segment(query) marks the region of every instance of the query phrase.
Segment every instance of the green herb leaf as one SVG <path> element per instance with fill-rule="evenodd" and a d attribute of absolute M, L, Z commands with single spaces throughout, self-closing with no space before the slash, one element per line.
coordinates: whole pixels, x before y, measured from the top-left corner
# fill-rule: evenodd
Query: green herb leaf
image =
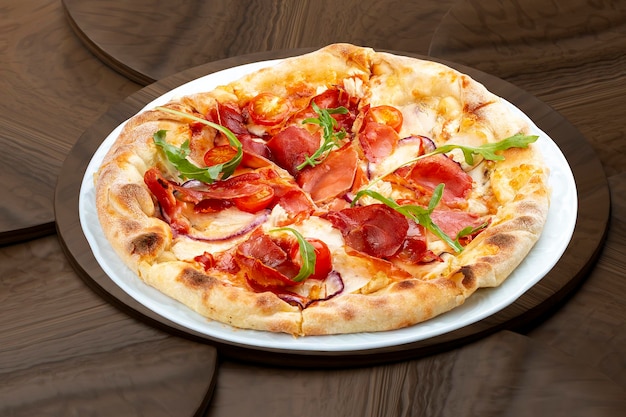
<path fill-rule="evenodd" d="M 463 237 L 471 235 L 481 230 L 486 228 L 489 224 L 486 222 L 476 227 L 468 226 L 466 227 L 461 230 L 457 233 L 456 240 L 459 241 L 459 239 L 463 238 Z"/>
<path fill-rule="evenodd" d="M 225 179 L 232 175 L 243 158 L 243 150 L 242 145 L 235 135 L 228 128 L 193 115 L 189 114 L 165 107 L 157 107 L 158 110 L 168 112 L 179 116 L 186 117 L 214 128 L 225 134 L 230 143 L 237 151 L 236 155 L 229 161 L 206 168 L 198 167 L 186 159 L 189 154 L 189 142 L 185 141 L 179 148 L 169 144 L 165 141 L 166 131 L 162 130 L 155 133 L 153 137 L 155 144 L 163 150 L 167 158 L 176 168 L 180 173 L 180 177 L 188 179 L 196 179 L 207 183 L 211 183 L 219 179 Z"/>
<path fill-rule="evenodd" d="M 303 124 L 309 123 L 321 126 L 323 130 L 323 143 L 313 155 L 305 157 L 305 161 L 296 167 L 297 170 L 301 170 L 309 165 L 313 167 L 322 162 L 333 147 L 341 147 L 340 142 L 346 135 L 344 128 L 337 132 L 334 131 L 337 121 L 332 117 L 332 114 L 348 114 L 348 109 L 344 107 L 333 108 L 329 109 L 322 109 L 314 102 L 312 102 L 312 109 L 318 114 L 318 118 L 308 118 L 302 121 Z"/>
<path fill-rule="evenodd" d="M 517 134 L 515 135 L 494 143 L 488 143 L 475 147 L 461 145 L 449 144 L 439 147 L 434 151 L 420 157 L 420 158 L 436 154 L 446 153 L 454 149 L 460 149 L 463 153 L 466 163 L 470 165 L 474 165 L 474 155 L 481 155 L 484 159 L 496 161 L 504 160 L 503 156 L 496 153 L 498 151 L 502 151 L 511 148 L 526 148 L 531 143 L 535 142 L 539 137 L 535 135 L 530 135 Z"/>
<path fill-rule="evenodd" d="M 444 241 L 457 252 L 461 252 L 463 249 L 462 245 L 456 240 L 454 240 L 439 228 L 439 226 L 432 221 L 431 214 L 441 199 L 443 194 L 444 184 L 439 184 L 435 189 L 427 208 L 415 205 L 400 205 L 392 199 L 388 198 L 373 190 L 369 189 L 365 189 L 358 192 L 353 200 L 352 205 L 354 206 L 359 199 L 364 195 L 370 196 L 400 213 L 409 219 L 421 225 Z"/>
<path fill-rule="evenodd" d="M 295 229 L 287 227 L 280 228 L 271 230 L 271 232 L 286 231 L 291 232 L 297 239 L 299 246 L 299 251 L 302 263 L 299 272 L 292 280 L 296 282 L 300 282 L 306 279 L 315 272 L 316 256 L 314 246 L 305 239 L 304 236 Z"/>

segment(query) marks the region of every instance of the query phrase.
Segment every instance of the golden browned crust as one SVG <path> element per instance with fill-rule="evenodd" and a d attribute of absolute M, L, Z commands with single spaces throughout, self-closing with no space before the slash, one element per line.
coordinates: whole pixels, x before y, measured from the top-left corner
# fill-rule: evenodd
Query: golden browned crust
<path fill-rule="evenodd" d="M 369 291 L 357 291 L 314 303 L 303 309 L 289 304 L 270 292 L 254 292 L 239 279 L 223 275 L 209 276 L 190 256 L 182 257 L 174 251 L 175 238 L 169 225 L 160 218 L 157 207 L 143 180 L 144 172 L 154 165 L 165 171 L 170 169 L 153 143 L 152 136 L 158 130 L 167 129 L 177 146 L 190 137 L 189 121 L 161 111 L 151 110 L 131 118 L 104 160 L 95 178 L 97 210 L 105 235 L 119 256 L 142 280 L 207 318 L 237 327 L 301 335 L 315 335 L 389 330 L 410 326 L 432 318 L 460 305 L 479 288 L 499 286 L 526 256 L 538 239 L 545 223 L 549 206 L 548 171 L 535 147 L 507 150 L 503 161 L 489 165 L 490 190 L 500 206 L 488 228 L 477 236 L 461 254 L 447 257 L 445 265 L 432 276 L 403 279 L 377 276 Z M 346 77 L 355 77 L 369 86 L 364 99 L 373 105 L 390 104 L 403 108 L 405 112 L 419 111 L 434 120 L 422 134 L 430 136 L 439 145 L 450 143 L 474 145 L 497 141 L 527 129 L 525 122 L 507 110 L 505 103 L 469 77 L 440 64 L 382 53 L 346 44 L 337 44 L 303 56 L 283 61 L 277 66 L 262 70 L 214 90 L 184 97 L 166 105 L 180 110 L 205 114 L 220 101 L 246 102 L 261 91 L 270 91 L 280 95 L 288 88 L 307 88 L 311 90 L 341 83 Z M 199 159 L 205 150 L 192 150 L 191 159 Z"/>

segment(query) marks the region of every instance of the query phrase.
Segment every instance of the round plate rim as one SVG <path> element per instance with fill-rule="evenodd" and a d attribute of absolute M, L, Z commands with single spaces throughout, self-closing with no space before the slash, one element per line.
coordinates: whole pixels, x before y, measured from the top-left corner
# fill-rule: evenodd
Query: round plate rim
<path fill-rule="evenodd" d="M 261 350 L 270 354 L 269 358 L 264 357 L 261 361 L 281 360 L 271 357 L 273 353 L 285 354 L 289 353 L 302 358 L 324 356 L 331 358 L 354 354 L 357 358 L 366 356 L 375 361 L 377 360 L 374 356 L 378 355 L 378 360 L 387 361 L 390 353 L 408 352 L 412 356 L 418 355 L 422 352 L 432 351 L 434 345 L 444 346 L 450 344 L 454 345 L 463 340 L 471 340 L 504 327 L 505 323 L 515 323 L 522 314 L 516 314 L 502 321 L 496 319 L 496 325 L 492 324 L 482 325 L 478 323 L 474 325 L 476 329 L 468 334 L 451 338 L 446 335 L 442 337 L 436 337 L 437 341 L 432 344 L 427 341 L 420 341 L 420 343 L 395 346 L 376 349 L 368 349 L 357 352 L 301 351 L 285 351 L 281 349 L 261 348 L 237 345 L 237 343 L 225 343 L 207 336 L 183 329 L 167 320 L 162 321 L 147 314 L 127 299 L 125 300 L 103 287 L 96 276 L 103 271 L 94 270 L 92 261 L 85 256 L 82 241 L 86 237 L 78 238 L 79 244 L 75 243 L 76 239 L 69 239 L 68 234 L 76 233 L 77 209 L 72 206 L 69 215 L 67 204 L 63 204 L 62 193 L 65 189 L 60 188 L 67 182 L 72 182 L 66 178 L 72 176 L 76 177 L 75 166 L 72 167 L 72 172 L 67 172 L 72 164 L 68 162 L 68 169 L 63 169 L 59 177 L 59 183 L 55 195 L 55 210 L 57 214 L 57 230 L 67 255 L 72 261 L 73 265 L 85 280 L 91 285 L 96 287 L 100 293 L 122 308 L 133 314 L 137 314 L 141 318 L 147 318 L 150 323 L 179 334 L 210 342 L 239 354 L 249 355 L 249 350 Z M 118 106 L 127 112 L 126 116 L 131 116 L 133 107 L 137 111 L 137 100 L 143 101 L 144 105 L 159 94 L 159 88 L 167 90 L 172 89 L 181 84 L 180 80 L 190 81 L 192 76 L 188 75 L 206 68 L 209 72 L 227 68 L 235 64 L 249 63 L 261 59 L 276 59 L 308 52 L 311 48 L 294 50 L 278 51 L 271 53 L 262 53 L 230 58 L 203 65 L 175 75 L 155 84 L 161 84 L 161 87 L 152 85 L 145 88 L 109 111 L 96 124 L 103 123 L 109 123 L 117 117 L 120 124 L 119 115 L 115 115 L 116 108 L 119 114 Z M 608 208 L 610 204 L 605 204 L 607 213 L 600 222 L 604 227 L 600 237 L 596 241 L 587 262 L 581 265 L 572 278 L 558 288 L 554 288 L 554 292 L 545 297 L 545 302 L 555 298 L 562 299 L 564 294 L 559 294 L 566 290 L 571 290 L 571 281 L 579 281 L 581 277 L 595 259 L 596 255 L 603 240 L 608 222 Z M 504 81 L 492 76 L 470 68 L 435 58 L 395 51 L 388 51 L 394 53 L 403 54 L 419 58 L 441 62 L 464 72 L 468 72 L 473 76 L 477 75 L 488 80 L 495 80 L 508 84 Z M 83 142 L 89 140 L 88 129 L 73 149 L 67 159 L 70 161 L 83 151 Z M 600 188 L 601 194 L 605 187 L 608 201 L 608 185 L 602 172 L 602 177 L 597 180 L 596 187 Z M 73 165 L 78 165 L 85 169 L 90 158 L 84 163 L 74 161 Z M 528 94 L 512 86 L 516 93 L 522 96 Z M 570 124 L 559 115 L 559 124 Z M 542 302 L 529 308 L 526 312 L 537 309 Z M 548 109 L 547 113 L 555 114 L 554 110 Z M 578 134 L 580 138 L 586 143 L 582 135 Z M 71 187 L 73 191 L 77 191 L 76 187 Z M 484 85 L 488 83 L 479 79 Z M 510 97 L 504 97 L 511 102 Z M 489 317 L 484 322 L 490 322 Z M 580 227 L 577 221 L 576 228 Z M 489 90 L 494 90 L 488 85 Z M 537 102 L 546 105 L 533 98 Z M 544 107 L 543 112 L 547 112 Z M 570 129 L 575 129 L 570 125 Z"/>

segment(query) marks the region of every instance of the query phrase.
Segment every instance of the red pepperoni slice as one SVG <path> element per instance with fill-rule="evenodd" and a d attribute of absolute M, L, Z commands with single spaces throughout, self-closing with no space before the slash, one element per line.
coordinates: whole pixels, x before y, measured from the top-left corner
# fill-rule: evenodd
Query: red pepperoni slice
<path fill-rule="evenodd" d="M 308 167 L 303 170 L 298 177 L 297 182 L 305 192 L 309 193 L 314 202 L 318 203 L 328 201 L 336 197 L 342 196 L 352 188 L 357 170 L 358 162 L 358 155 L 355 149 L 351 146 L 345 146 L 340 149 L 330 152 L 327 158 L 320 164 L 313 167 Z"/>
<path fill-rule="evenodd" d="M 422 188 L 425 192 L 430 193 L 441 183 L 445 184 L 442 200 L 447 206 L 457 206 L 464 203 L 467 196 L 472 188 L 472 178 L 461 167 L 458 163 L 444 155 L 434 155 L 418 160 L 412 167 L 407 176 L 410 181 Z"/>
<path fill-rule="evenodd" d="M 294 176 L 298 174 L 296 167 L 305 161 L 305 156 L 311 156 L 320 147 L 320 138 L 312 134 L 302 127 L 296 126 L 289 126 L 272 137 L 267 143 L 267 145 L 271 153 L 271 159 Z"/>
<path fill-rule="evenodd" d="M 362 132 L 359 133 L 358 138 L 367 159 L 372 162 L 376 162 L 390 155 L 395 149 L 399 140 L 399 136 L 392 126 L 375 122 L 371 122 L 366 124 Z"/>
<path fill-rule="evenodd" d="M 392 257 L 401 247 L 405 239 L 408 229 L 408 221 L 403 215 L 382 204 L 374 204 L 366 206 L 349 208 L 336 212 L 329 213 L 326 217 L 333 225 L 341 231 L 347 244 L 352 248 L 378 258 Z"/>

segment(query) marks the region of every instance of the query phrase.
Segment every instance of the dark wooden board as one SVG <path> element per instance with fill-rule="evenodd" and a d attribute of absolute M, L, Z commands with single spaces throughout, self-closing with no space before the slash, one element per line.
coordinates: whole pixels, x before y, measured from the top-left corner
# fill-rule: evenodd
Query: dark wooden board
<path fill-rule="evenodd" d="M 185 71 L 148 86 L 113 108 L 91 128 L 86 131 L 68 157 L 59 178 L 55 202 L 58 233 L 72 262 L 88 283 L 98 289 L 109 299 L 149 322 L 168 330 L 212 343 L 224 354 L 242 359 L 282 365 L 317 366 L 350 366 L 406 359 L 456 347 L 502 329 L 515 329 L 540 320 L 557 307 L 562 300 L 580 284 L 596 258 L 603 242 L 608 223 L 610 204 L 607 181 L 601 166 L 584 137 L 560 115 L 548 106 L 524 91 L 500 79 L 468 67 L 446 62 L 480 81 L 497 94 L 506 98 L 524 112 L 559 145 L 572 167 L 579 193 L 579 215 L 572 242 L 555 267 L 537 284 L 514 303 L 492 316 L 464 328 L 426 340 L 394 347 L 354 352 L 300 352 L 271 349 L 250 349 L 187 330 L 154 313 L 133 300 L 103 273 L 90 251 L 78 222 L 78 196 L 82 175 L 91 156 L 106 136 L 120 123 L 137 112 L 144 104 L 175 87 L 197 77 L 236 65 L 268 59 L 280 58 L 310 50 L 308 49 L 261 53 L 218 61 Z"/>

